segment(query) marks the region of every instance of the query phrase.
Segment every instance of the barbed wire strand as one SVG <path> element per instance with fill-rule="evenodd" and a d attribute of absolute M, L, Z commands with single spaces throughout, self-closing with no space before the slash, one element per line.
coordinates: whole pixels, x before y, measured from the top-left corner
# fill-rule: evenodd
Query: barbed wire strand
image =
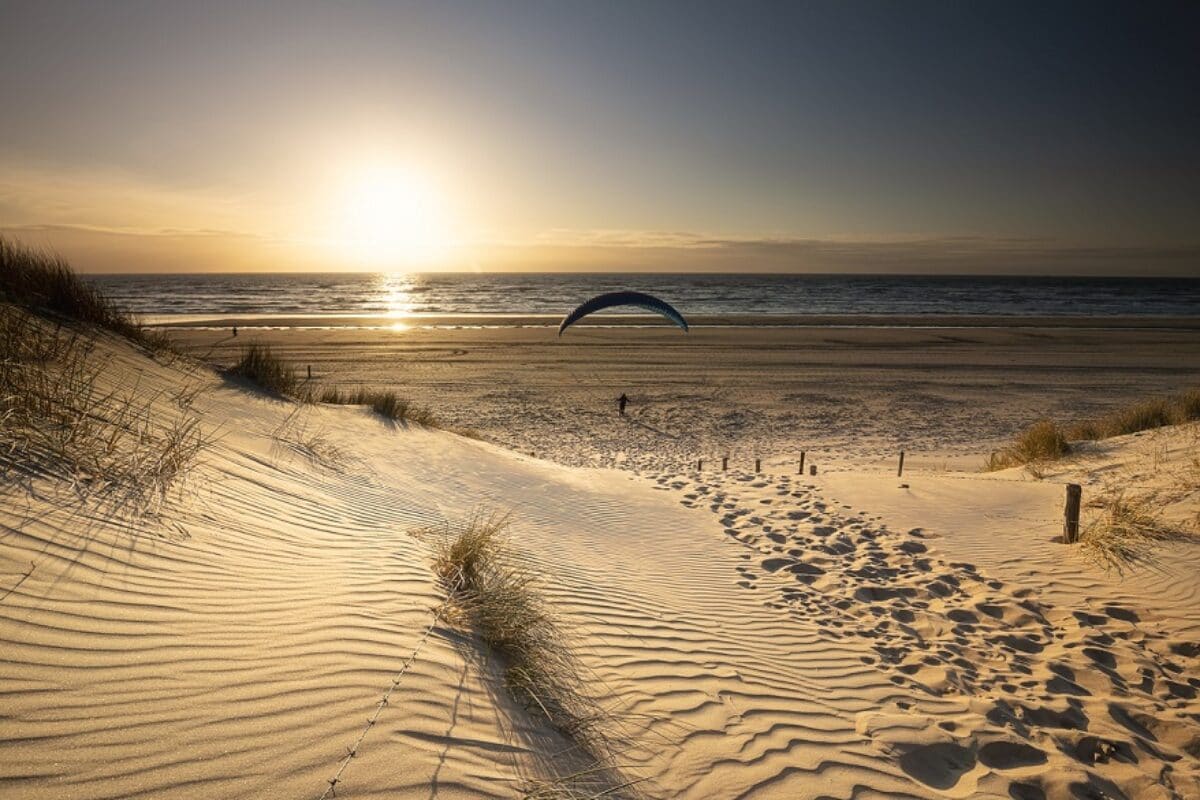
<path fill-rule="evenodd" d="M 322 800 L 336 796 L 336 786 L 341 782 L 343 774 L 351 760 L 356 757 L 359 749 L 367 734 L 375 725 L 384 707 L 388 706 L 391 695 L 411 666 L 441 620 L 443 615 L 452 602 L 463 581 L 461 571 L 454 583 L 447 592 L 446 598 L 436 607 L 433 618 L 416 644 L 392 679 L 390 685 L 384 693 L 354 743 L 342 758 L 333 777 L 327 781 L 328 785 L 318 798 Z"/>

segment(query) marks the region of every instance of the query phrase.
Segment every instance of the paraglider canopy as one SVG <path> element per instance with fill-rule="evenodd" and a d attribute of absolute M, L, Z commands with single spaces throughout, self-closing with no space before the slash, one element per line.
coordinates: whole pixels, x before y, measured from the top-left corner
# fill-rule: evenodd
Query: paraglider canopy
<path fill-rule="evenodd" d="M 564 318 L 559 328 L 559 337 L 569 327 L 582 318 L 600 310 L 616 306 L 633 306 L 642 308 L 662 315 L 684 331 L 688 332 L 688 323 L 680 313 L 668 303 L 645 293 L 630 291 L 621 291 L 598 295 L 588 300 L 580 305 Z"/>

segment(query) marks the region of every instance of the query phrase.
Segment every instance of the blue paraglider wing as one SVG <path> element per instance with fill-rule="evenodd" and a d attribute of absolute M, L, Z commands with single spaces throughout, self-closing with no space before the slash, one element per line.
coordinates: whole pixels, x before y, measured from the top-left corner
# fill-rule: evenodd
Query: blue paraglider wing
<path fill-rule="evenodd" d="M 599 295 L 588 300 L 576 308 L 564 318 L 559 328 L 559 337 L 570 326 L 584 317 L 601 310 L 616 306 L 636 306 L 660 314 L 685 331 L 688 332 L 688 323 L 680 313 L 668 303 L 645 293 L 630 291 L 621 291 Z"/>

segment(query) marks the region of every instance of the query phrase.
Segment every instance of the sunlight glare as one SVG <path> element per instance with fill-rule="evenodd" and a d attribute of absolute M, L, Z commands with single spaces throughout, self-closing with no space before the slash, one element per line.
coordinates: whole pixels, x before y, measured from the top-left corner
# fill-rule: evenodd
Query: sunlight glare
<path fill-rule="evenodd" d="M 415 279 L 410 275 L 398 273 L 379 275 L 378 292 L 382 302 L 386 307 L 385 315 L 390 318 L 407 317 L 414 311 L 415 303 L 412 294 Z"/>
<path fill-rule="evenodd" d="M 358 263 L 380 270 L 408 270 L 432 266 L 446 257 L 452 245 L 444 201 L 432 182 L 415 171 L 394 167 L 376 167 L 364 170 L 346 182 L 337 216 L 340 220 L 335 244 Z"/>

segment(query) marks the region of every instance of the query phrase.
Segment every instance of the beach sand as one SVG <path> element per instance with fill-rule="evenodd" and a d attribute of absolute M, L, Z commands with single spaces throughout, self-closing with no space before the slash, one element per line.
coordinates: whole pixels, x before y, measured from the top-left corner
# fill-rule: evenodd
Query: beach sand
<path fill-rule="evenodd" d="M 474 635 L 435 615 L 446 593 L 432 571 L 436 546 L 422 530 L 488 509 L 510 512 L 513 544 L 537 573 L 621 745 L 614 760 L 643 796 L 661 798 L 989 797 L 994 798 L 1186 798 L 1200 796 L 1200 549 L 1192 541 L 1163 542 L 1154 560 L 1119 575 L 1099 568 L 1078 545 L 1059 544 L 1064 482 L 1082 482 L 1087 501 L 1114 487 L 1151 492 L 1172 521 L 1197 515 L 1197 424 L 1093 444 L 1036 478 L 1023 469 L 979 473 L 986 452 L 1037 416 L 1074 417 L 1197 382 L 1200 346 L 1193 328 L 696 328 L 687 336 L 670 329 L 582 328 L 557 341 L 551 327 L 269 330 L 174 332 L 187 351 L 227 364 L 247 342 L 264 342 L 324 383 L 390 387 L 432 406 L 447 425 L 479 429 L 486 441 L 385 421 L 364 408 L 294 404 L 186 362 L 165 365 L 112 341 L 106 379 L 144 390 L 155 413 L 167 418 L 183 384 L 202 389 L 191 404 L 213 438 L 185 488 L 153 516 L 119 517 L 76 501 L 68 488 L 40 480 L 3 487 L 0 546 L 0 794 L 16 798 L 321 797 L 347 751 L 363 735 L 336 786 L 338 798 L 511 797 L 570 763 L 571 742 L 505 693 L 499 660 Z M 616 417 L 615 397 L 625 390 L 633 400 L 629 419 Z M 819 473 L 795 475 L 802 448 Z M 901 447 L 912 454 L 901 479 L 893 458 Z M 393 685 L 375 725 L 363 727 Z M 729 452 L 727 472 L 712 461 Z"/>
<path fill-rule="evenodd" d="M 438 327 L 423 327 L 411 320 L 392 328 L 263 329 L 243 326 L 237 339 L 227 330 L 172 329 L 171 336 L 190 353 L 219 364 L 231 364 L 250 342 L 263 342 L 302 370 L 311 365 L 316 385 L 394 389 L 408 398 L 434 406 L 448 426 L 478 430 L 490 441 L 576 466 L 674 467 L 727 456 L 744 469 L 757 457 L 768 463 L 794 461 L 801 449 L 825 463 L 867 464 L 892 460 L 901 448 L 925 462 L 975 467 L 993 448 L 1038 418 L 1080 419 L 1149 395 L 1200 384 L 1200 320 L 977 318 L 770 318 L 781 327 L 746 327 L 747 317 L 703 318 L 687 335 L 672 327 L 575 327 L 560 338 L 545 318 L 479 317 L 442 320 Z M 625 392 L 631 399 L 627 420 L 617 420 L 616 399 Z M 617 320 L 646 323 L 644 316 Z"/>

